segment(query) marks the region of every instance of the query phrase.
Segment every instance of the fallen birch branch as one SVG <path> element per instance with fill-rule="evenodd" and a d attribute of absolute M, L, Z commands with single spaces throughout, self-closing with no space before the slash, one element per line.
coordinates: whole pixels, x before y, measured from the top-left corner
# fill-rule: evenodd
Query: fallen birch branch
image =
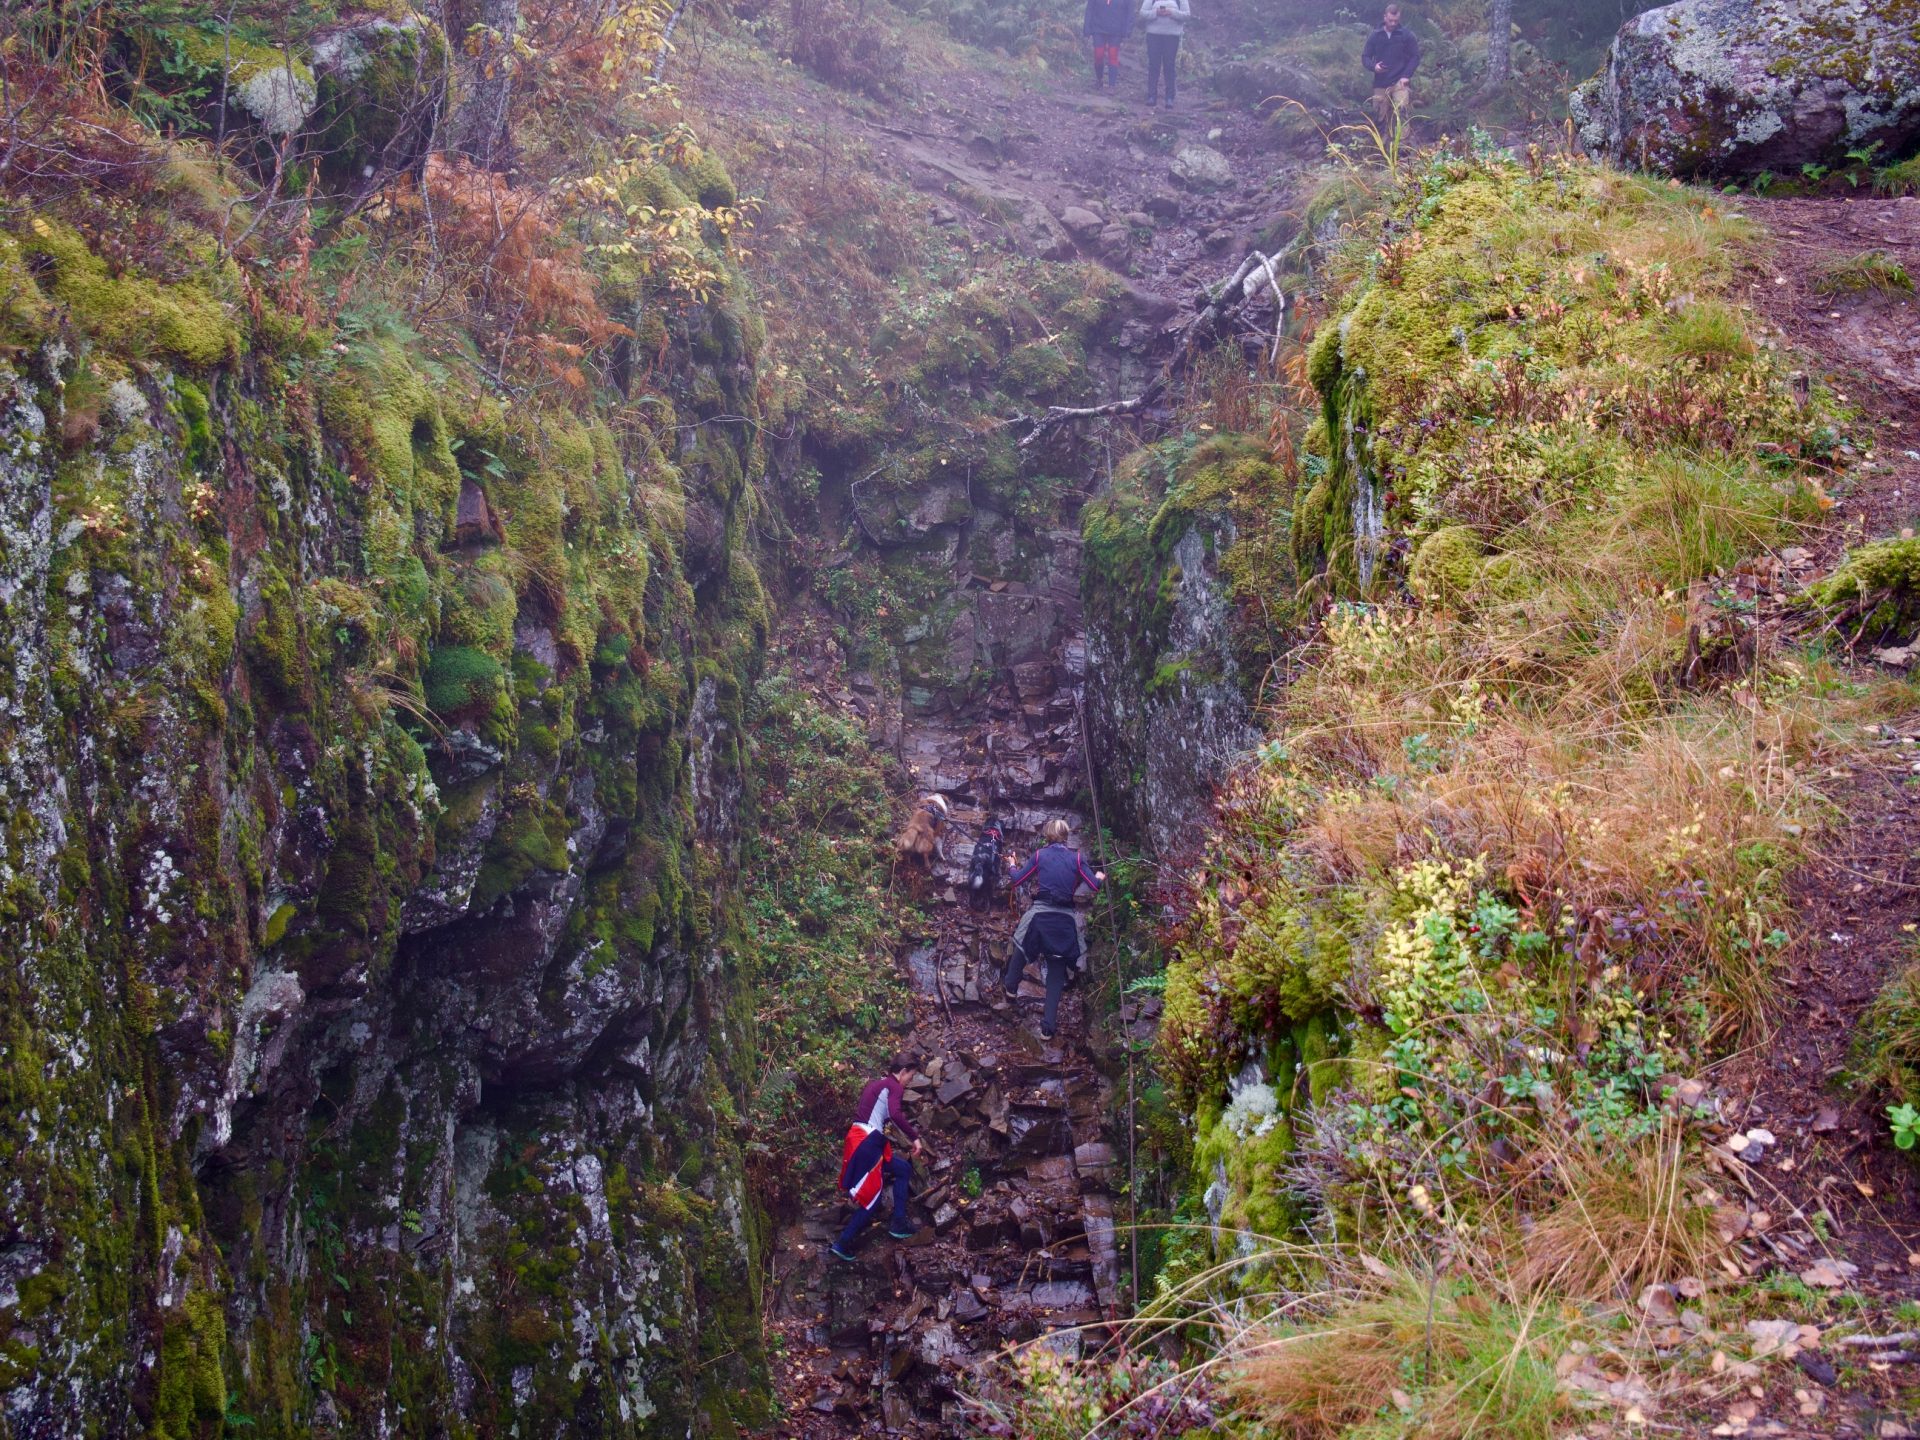
<path fill-rule="evenodd" d="M 1223 322 L 1260 294 L 1271 292 L 1277 310 L 1273 354 L 1276 358 L 1290 303 L 1280 285 L 1272 259 L 1256 250 L 1249 253 L 1229 279 L 1213 295 L 1208 304 L 1180 329 L 1178 348 L 1138 396 L 1089 407 L 1050 406 L 1043 415 L 1029 419 L 1032 427 L 1018 445 L 1024 450 L 1060 426 L 1080 420 L 1136 413 L 1163 397 L 1171 381 L 1217 333 Z"/>

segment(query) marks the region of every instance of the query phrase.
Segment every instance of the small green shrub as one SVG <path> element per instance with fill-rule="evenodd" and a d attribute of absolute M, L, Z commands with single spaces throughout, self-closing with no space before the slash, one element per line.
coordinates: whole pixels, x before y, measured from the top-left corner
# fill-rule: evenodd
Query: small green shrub
<path fill-rule="evenodd" d="M 1920 156 L 1915 156 L 1904 161 L 1876 169 L 1874 177 L 1874 189 L 1878 194 L 1895 196 L 1920 194 Z"/>
<path fill-rule="evenodd" d="M 1886 1112 L 1895 1145 L 1902 1150 L 1912 1150 L 1920 1140 L 1920 1109 L 1909 1103 L 1887 1106 Z"/>

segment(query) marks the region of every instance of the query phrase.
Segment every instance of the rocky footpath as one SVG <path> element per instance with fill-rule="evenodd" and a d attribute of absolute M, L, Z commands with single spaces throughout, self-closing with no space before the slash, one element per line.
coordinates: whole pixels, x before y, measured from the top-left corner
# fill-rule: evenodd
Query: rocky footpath
<path fill-rule="evenodd" d="M 1068 990 L 1054 1042 L 1038 1035 L 1042 991 L 1037 973 L 1023 982 L 1019 1001 L 1005 1000 L 999 984 L 1016 912 L 1004 897 L 980 905 L 965 886 L 972 836 L 991 818 L 1002 826 L 1008 852 L 1029 855 L 1047 818 L 1067 818 L 1080 836 L 1091 835 L 1091 821 L 1073 807 L 1086 790 L 1075 711 L 1085 649 L 1070 635 L 1049 656 L 1020 662 L 1006 682 L 965 714 L 908 719 L 897 732 L 901 753 L 920 788 L 946 793 L 954 805 L 954 836 L 930 875 L 899 873 L 897 883 L 917 886 L 928 906 L 925 932 L 900 958 L 914 991 L 912 1036 L 923 1065 L 910 1084 L 909 1111 L 928 1143 L 916 1169 L 913 1215 L 922 1233 L 905 1244 L 870 1226 L 852 1267 L 825 1255 L 847 1212 L 830 1201 L 812 1207 L 777 1239 L 769 1295 L 769 1325 L 785 1339 L 775 1381 L 789 1412 L 778 1433 L 815 1439 L 877 1433 L 961 1434 L 969 1390 L 990 1358 L 1035 1341 L 1075 1356 L 1100 1344 L 1128 1303 L 1118 1240 L 1124 1226 L 1125 1099 L 1094 1063 L 1095 1028 L 1118 1023 L 1151 1035 L 1151 1007 L 1124 1006 L 1118 1021 L 1091 1013 L 1084 984 Z M 862 690 L 857 680 L 835 698 L 859 709 Z"/>

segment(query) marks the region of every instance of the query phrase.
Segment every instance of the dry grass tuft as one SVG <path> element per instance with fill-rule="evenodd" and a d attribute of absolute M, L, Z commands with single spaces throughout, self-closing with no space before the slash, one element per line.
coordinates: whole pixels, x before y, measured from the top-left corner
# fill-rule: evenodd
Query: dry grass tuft
<path fill-rule="evenodd" d="M 1523 1291 L 1598 1302 L 1629 1300 L 1646 1285 L 1706 1271 L 1714 1246 L 1710 1208 L 1693 1203 L 1690 1192 L 1697 1188 L 1683 1129 L 1674 1122 L 1624 1158 L 1583 1146 L 1564 1149 L 1555 1157 L 1555 1174 L 1563 1189 L 1560 1198 L 1523 1228 L 1511 1274 Z"/>

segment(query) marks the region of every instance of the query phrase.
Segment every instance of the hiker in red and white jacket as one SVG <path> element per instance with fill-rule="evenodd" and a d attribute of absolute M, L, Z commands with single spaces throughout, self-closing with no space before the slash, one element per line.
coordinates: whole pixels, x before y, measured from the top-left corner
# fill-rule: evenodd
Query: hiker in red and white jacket
<path fill-rule="evenodd" d="M 853 1261 L 852 1247 L 866 1226 L 879 1218 L 890 1186 L 893 1198 L 890 1237 L 910 1241 L 917 1232 L 908 1219 L 908 1201 L 912 1170 L 909 1158 L 895 1156 L 884 1132 L 890 1123 L 911 1143 L 911 1155 L 918 1156 L 924 1148 L 918 1131 L 905 1117 L 905 1084 L 917 1070 L 918 1059 L 909 1053 L 896 1056 L 885 1074 L 868 1082 L 862 1092 L 854 1121 L 845 1140 L 840 1185 L 855 1209 L 837 1240 L 830 1247 L 830 1254 L 841 1261 Z"/>

